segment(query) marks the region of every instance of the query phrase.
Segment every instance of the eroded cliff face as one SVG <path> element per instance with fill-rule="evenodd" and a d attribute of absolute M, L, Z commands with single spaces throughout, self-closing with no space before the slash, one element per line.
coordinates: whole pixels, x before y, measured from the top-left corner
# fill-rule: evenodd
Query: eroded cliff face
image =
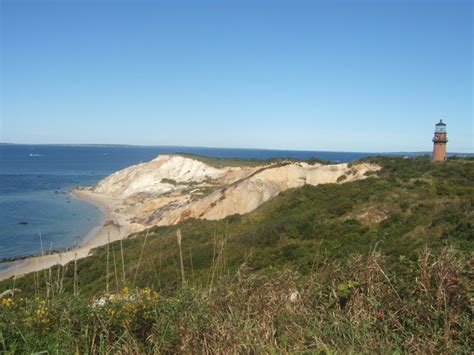
<path fill-rule="evenodd" d="M 298 187 L 308 184 L 315 185 L 327 183 L 343 183 L 366 178 L 366 173 L 379 170 L 379 166 L 365 163 L 352 165 L 344 164 L 325 165 L 317 164 L 312 165 L 302 162 L 280 162 L 266 165 L 247 167 L 230 167 L 218 168 L 210 166 L 198 160 L 177 155 L 161 155 L 152 161 L 135 165 L 117 172 L 99 182 L 91 191 L 122 201 L 116 211 L 132 217 L 130 221 L 136 230 L 155 225 L 172 225 L 191 217 L 213 220 L 236 214 L 244 214 L 250 212 L 287 189 Z"/>

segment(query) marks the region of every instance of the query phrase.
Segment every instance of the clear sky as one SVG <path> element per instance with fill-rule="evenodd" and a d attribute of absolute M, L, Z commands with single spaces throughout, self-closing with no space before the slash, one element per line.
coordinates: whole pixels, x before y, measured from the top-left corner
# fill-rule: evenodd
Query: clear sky
<path fill-rule="evenodd" d="M 1 0 L 1 92 L 0 141 L 16 143 L 88 143 L 230 147 L 349 151 L 430 151 L 435 123 L 442 117 L 448 124 L 448 151 L 473 152 L 473 4 L 466 0 L 280 1 L 274 0 L 228 1 L 151 1 Z"/>

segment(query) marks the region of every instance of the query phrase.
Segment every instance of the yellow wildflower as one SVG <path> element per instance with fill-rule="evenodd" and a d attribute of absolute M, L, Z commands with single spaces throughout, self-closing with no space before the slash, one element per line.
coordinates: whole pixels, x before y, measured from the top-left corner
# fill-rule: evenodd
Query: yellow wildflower
<path fill-rule="evenodd" d="M 13 300 L 10 298 L 3 298 L 2 301 L 2 305 L 7 306 L 5 307 L 9 307 L 13 305 Z"/>
<path fill-rule="evenodd" d="M 134 309 L 134 305 L 130 303 L 126 303 L 123 308 L 124 308 L 126 312 L 131 313 L 133 313 Z"/>

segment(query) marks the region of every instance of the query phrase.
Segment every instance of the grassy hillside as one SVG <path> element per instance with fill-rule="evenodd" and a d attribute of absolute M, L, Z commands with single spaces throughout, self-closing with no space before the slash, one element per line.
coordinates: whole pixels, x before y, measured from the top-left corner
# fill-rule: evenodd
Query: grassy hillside
<path fill-rule="evenodd" d="M 181 351 L 224 352 L 226 348 L 241 352 L 322 351 L 397 351 L 438 352 L 449 351 L 467 352 L 471 345 L 468 328 L 470 316 L 468 285 L 473 246 L 474 161 L 457 159 L 437 164 L 422 157 L 413 159 L 393 158 L 372 158 L 366 160 L 382 165 L 383 171 L 365 180 L 340 185 L 332 184 L 289 190 L 246 216 L 232 216 L 220 221 L 189 220 L 174 227 L 156 227 L 127 239 L 96 250 L 93 256 L 62 268 L 28 275 L 20 279 L 0 282 L 0 290 L 16 287 L 22 290 L 6 303 L 0 316 L 0 349 L 30 351 L 64 349 L 86 352 L 109 351 L 127 351 L 128 347 L 148 351 L 172 352 Z M 92 302 L 107 291 L 117 296 L 100 307 L 91 307 Z M 181 269 L 177 235 L 178 228 L 182 236 L 183 269 Z M 27 317 L 28 311 L 33 311 L 38 317 Z"/>

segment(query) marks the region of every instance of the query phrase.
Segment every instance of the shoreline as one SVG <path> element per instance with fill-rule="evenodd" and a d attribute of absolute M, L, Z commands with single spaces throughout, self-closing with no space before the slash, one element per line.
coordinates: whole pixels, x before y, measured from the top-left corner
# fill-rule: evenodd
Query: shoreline
<path fill-rule="evenodd" d="M 8 279 L 12 277 L 16 278 L 32 272 L 43 270 L 59 264 L 63 266 L 69 262 L 89 256 L 91 250 L 117 240 L 123 239 L 129 236 L 132 232 L 132 227 L 127 220 L 126 216 L 115 211 L 116 206 L 122 202 L 121 199 L 114 198 L 93 192 L 89 189 L 77 188 L 69 192 L 75 197 L 87 201 L 99 207 L 104 215 L 100 225 L 93 228 L 86 236 L 79 246 L 63 252 L 58 252 L 46 255 L 30 257 L 23 260 L 13 261 L 13 266 L 3 271 L 0 270 L 0 281 Z"/>

